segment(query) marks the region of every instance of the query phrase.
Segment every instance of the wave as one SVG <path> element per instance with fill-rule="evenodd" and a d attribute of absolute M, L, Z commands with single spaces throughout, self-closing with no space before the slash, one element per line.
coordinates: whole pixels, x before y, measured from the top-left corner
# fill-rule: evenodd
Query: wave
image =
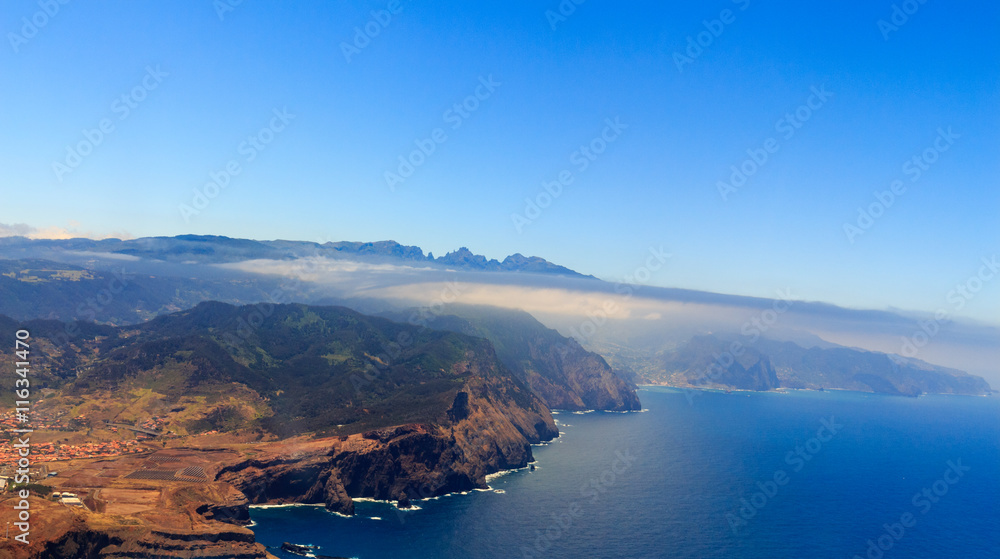
<path fill-rule="evenodd" d="M 413 501 L 420 501 L 431 500 L 429 499 L 415 499 L 411 502 L 411 506 L 407 508 L 400 508 L 397 501 L 389 500 L 383 500 L 365 497 L 357 497 L 351 499 L 356 503 L 360 502 L 365 503 L 373 503 L 387 505 L 397 510 L 406 512 L 410 511 L 421 510 L 421 507 L 413 504 Z"/>
<path fill-rule="evenodd" d="M 512 473 L 520 471 L 528 470 L 534 466 L 537 470 L 537 460 L 536 460 L 523 467 L 504 470 L 499 471 L 495 473 L 486 475 L 485 478 L 486 483 L 488 484 L 494 480 Z M 496 491 L 494 488 L 490 488 L 488 490 Z M 542 446 L 540 445 L 531 445 L 534 446 Z"/>
<path fill-rule="evenodd" d="M 269 509 L 274 508 L 308 507 L 325 507 L 325 504 L 321 503 L 289 503 L 285 504 L 253 504 L 249 505 L 249 508 Z"/>

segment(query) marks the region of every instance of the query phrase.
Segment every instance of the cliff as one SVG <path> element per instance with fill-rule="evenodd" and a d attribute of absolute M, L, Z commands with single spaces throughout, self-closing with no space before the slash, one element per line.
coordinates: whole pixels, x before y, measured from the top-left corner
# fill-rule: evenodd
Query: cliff
<path fill-rule="evenodd" d="M 256 543 L 252 530 L 233 524 L 210 520 L 197 513 L 198 502 L 220 498 L 214 491 L 235 492 L 229 485 L 213 484 L 213 486 L 185 490 L 183 495 L 168 490 L 161 506 L 154 513 L 126 515 L 107 515 L 80 508 L 72 508 L 34 496 L 30 498 L 32 519 L 28 545 L 10 540 L 0 541 L 0 557 L 15 559 L 54 559 L 58 558 L 93 559 L 155 558 L 166 559 L 224 558 L 229 559 L 275 559 L 262 544 Z M 0 501 L 0 520 L 10 520 L 8 512 L 15 503 L 10 498 Z M 245 500 L 236 506 L 246 511 Z"/>
<path fill-rule="evenodd" d="M 500 359 L 513 375 L 524 383 L 552 409 L 626 411 L 642 409 L 633 384 L 617 375 L 600 355 L 586 350 L 573 339 L 564 337 L 556 331 L 546 327 L 527 312 L 495 307 L 463 305 L 448 305 L 441 314 L 428 324 L 432 327 L 484 338 L 490 341 Z M 408 312 L 391 315 L 402 319 Z"/>
<path fill-rule="evenodd" d="M 265 454 L 222 468 L 216 479 L 232 484 L 245 494 L 251 504 L 278 503 L 323 503 L 328 510 L 349 515 L 354 511 L 353 499 L 362 497 L 397 502 L 404 506 L 411 501 L 477 488 L 487 488 L 485 476 L 502 470 L 523 467 L 533 460 L 530 444 L 550 440 L 559 434 L 549 412 L 531 394 L 508 379 L 479 377 L 471 380 L 458 392 L 446 412 L 448 419 L 437 425 L 413 424 L 384 428 L 353 435 L 312 441 L 293 440 L 267 446 Z"/>
<path fill-rule="evenodd" d="M 735 361 L 720 374 L 711 379 L 718 384 L 742 390 L 764 391 L 778 388 L 780 384 L 776 372 L 767 357 L 760 357 L 755 363 L 747 367 Z"/>
<path fill-rule="evenodd" d="M 32 357 L 53 367 L 45 380 L 48 390 L 40 414 L 65 421 L 77 440 L 109 441 L 132 437 L 116 426 L 154 418 L 159 439 L 144 443 L 144 452 L 103 459 L 81 459 L 55 465 L 60 475 L 43 481 L 57 490 L 78 493 L 90 509 L 76 509 L 34 497 L 44 518 L 30 548 L 0 544 L 0 556 L 107 558 L 269 557 L 247 528 L 250 503 L 321 503 L 333 511 L 351 515 L 355 497 L 397 501 L 403 507 L 413 500 L 486 486 L 486 475 L 532 462 L 531 444 L 555 438 L 559 433 L 545 403 L 500 361 L 488 340 L 451 332 L 428 330 L 364 315 L 343 308 L 280 304 L 266 309 L 207 303 L 129 328 L 104 327 L 76 337 L 68 347 L 54 339 L 61 323 L 33 321 L 23 325 L 32 331 Z M 0 508 L 0 521 L 13 520 L 13 508 Z M 14 321 L 0 319 L 0 326 L 19 326 Z"/>

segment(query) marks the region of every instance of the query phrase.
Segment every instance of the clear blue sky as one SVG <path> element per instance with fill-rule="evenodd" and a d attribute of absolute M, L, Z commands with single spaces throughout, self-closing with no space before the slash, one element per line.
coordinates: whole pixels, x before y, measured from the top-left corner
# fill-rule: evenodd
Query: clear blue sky
<path fill-rule="evenodd" d="M 220 18 L 212 1 L 76 2 L 45 18 L 37 1 L 5 1 L 0 23 L 5 39 L 0 48 L 0 183 L 4 199 L 0 223 L 62 228 L 99 236 L 121 231 L 134 236 L 200 233 L 264 239 L 395 240 L 441 254 L 463 245 L 495 259 L 519 251 L 616 281 L 643 264 L 648 248 L 663 246 L 674 256 L 650 283 L 764 297 L 785 286 L 804 298 L 855 307 L 954 310 L 945 295 L 980 269 L 979 259 L 1000 252 L 1000 32 L 1000 10 L 995 2 L 926 2 L 886 39 L 877 21 L 891 21 L 894 2 L 668 2 L 628 3 L 588 0 L 553 28 L 546 11 L 558 12 L 560 2 L 400 2 L 401 8 L 348 62 L 342 48 L 390 2 L 288 2 L 245 0 Z M 242 170 L 206 208 L 186 222 L 178 208 L 232 159 Z M 908 188 L 862 235 L 849 242 L 843 228 L 897 178 Z M 761 168 L 724 201 L 716 185 L 772 136 L 780 145 Z M 565 169 L 574 181 L 520 234 L 510 219 Z M 384 176 L 438 127 L 447 136 L 405 182 L 390 190 Z M 107 117 L 115 128 L 61 180 L 52 166 Z M 573 152 L 600 135 L 608 118 L 628 126 L 584 171 L 571 159 Z M 295 116 L 251 162 L 239 146 L 284 108 Z M 934 144 L 939 127 L 959 135 L 915 183 L 902 165 Z M 957 314 L 994 321 L 1000 306 L 1000 275 Z M 833 92 L 788 139 L 775 123 L 809 100 L 812 86 Z M 731 13 L 708 45 L 679 71 L 675 59 L 702 30 L 728 8 Z M 445 110 L 464 101 L 489 75 L 499 84 L 455 129 Z M 126 114 L 121 101 L 145 80 L 150 87 Z M 33 35 L 22 18 L 44 22 Z M 146 78 L 147 66 L 168 74 Z"/>

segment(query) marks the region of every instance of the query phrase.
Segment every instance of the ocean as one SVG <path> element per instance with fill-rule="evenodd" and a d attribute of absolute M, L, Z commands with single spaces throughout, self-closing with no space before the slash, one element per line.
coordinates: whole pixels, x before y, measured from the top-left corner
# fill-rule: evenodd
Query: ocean
<path fill-rule="evenodd" d="M 643 413 L 560 413 L 556 416 L 563 434 L 553 443 L 535 447 L 536 470 L 518 470 L 491 480 L 491 489 L 418 502 L 420 510 L 403 512 L 386 503 L 359 502 L 355 518 L 341 517 L 310 506 L 251 508 L 257 540 L 276 549 L 283 542 L 320 545 L 320 554 L 361 558 L 493 559 L 526 558 L 675 558 L 708 559 L 844 558 L 891 559 L 1000 558 L 1000 397 L 928 396 L 909 398 L 849 392 L 700 392 L 690 400 L 683 391 L 654 387 L 641 389 Z M 273 548 L 278 557 L 296 557 Z"/>

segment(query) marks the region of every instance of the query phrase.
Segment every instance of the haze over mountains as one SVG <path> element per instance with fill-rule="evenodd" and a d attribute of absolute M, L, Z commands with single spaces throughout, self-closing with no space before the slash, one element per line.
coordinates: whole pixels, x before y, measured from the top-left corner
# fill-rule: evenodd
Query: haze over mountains
<path fill-rule="evenodd" d="M 438 259 L 397 243 L 304 243 L 187 236 L 171 239 L 33 241 L 12 238 L 0 242 L 0 331 L 30 330 L 34 391 L 41 397 L 33 411 L 65 423 L 55 430 L 36 430 L 31 437 L 55 446 L 122 440 L 118 428 L 151 423 L 156 441 L 139 453 L 101 460 L 99 476 L 88 461 L 63 466 L 57 483 L 86 487 L 93 512 L 108 511 L 103 491 L 156 494 L 156 511 L 139 507 L 110 523 L 99 513 L 80 521 L 53 512 L 43 529 L 50 549 L 128 549 L 132 556 L 178 557 L 224 555 L 236 544 L 244 557 L 269 557 L 247 529 L 249 504 L 310 503 L 351 516 L 357 498 L 386 500 L 406 509 L 419 499 L 486 487 L 489 475 L 533 462 L 532 446 L 559 436 L 551 410 L 639 411 L 642 407 L 635 383 L 732 390 L 845 389 L 910 397 L 926 393 L 986 395 L 992 392 L 985 379 L 920 359 L 837 345 L 825 338 L 831 332 L 869 333 L 920 328 L 912 319 L 887 312 L 850 310 L 794 300 L 787 289 L 771 300 L 599 281 L 540 259 L 514 255 L 498 263 L 462 249 Z M 960 343 L 996 352 L 989 327 L 940 325 L 932 344 Z M 0 347 L 0 374 L 14 376 L 15 355 Z M 12 408 L 14 391 L 6 391 L 0 401 Z M 200 474 L 197 485 L 176 472 Z M 188 465 L 175 471 L 161 461 Z"/>
<path fill-rule="evenodd" d="M 30 438 L 56 449 L 78 442 L 121 440 L 119 428 L 154 421 L 156 444 L 144 445 L 141 456 L 117 456 L 99 462 L 100 475 L 88 474 L 89 461 L 58 464 L 61 482 L 87 489 L 89 512 L 110 514 L 50 514 L 38 522 L 26 557 L 72 556 L 101 557 L 270 557 L 246 528 L 249 503 L 316 503 L 340 514 L 354 514 L 354 498 L 389 500 L 406 509 L 412 500 L 486 487 L 486 476 L 505 469 L 525 467 L 533 459 L 530 445 L 553 439 L 559 432 L 545 402 L 503 365 L 487 339 L 370 317 L 342 307 L 313 307 L 297 304 L 272 305 L 264 315 L 258 305 L 240 307 L 206 301 L 192 308 L 126 327 L 42 320 L 15 321 L 0 315 L 0 329 L 11 333 L 22 327 L 31 332 L 32 390 L 42 396 L 32 409 L 33 417 L 57 418 L 67 423 L 55 429 L 36 428 Z M 119 508 L 100 492 L 154 495 L 155 511 L 143 506 Z M 10 348 L 0 350 L 0 372 L 13 376 L 16 357 Z M 0 401 L 13 408 L 13 391 L 7 391 Z M 178 469 L 185 459 L 200 464 Z"/>
<path fill-rule="evenodd" d="M 912 396 L 924 393 L 941 393 L 983 395 L 990 393 L 990 387 L 982 378 L 960 371 L 932 365 L 923 361 L 841 347 L 804 347 L 792 342 L 761 339 L 751 347 L 740 349 L 737 356 L 728 350 L 739 339 L 731 336 L 698 335 L 681 346 L 662 355 L 663 369 L 648 380 L 680 386 L 730 388 L 749 390 L 768 390 L 778 388 L 840 389 Z"/>
<path fill-rule="evenodd" d="M 778 289 L 774 300 L 597 280 L 541 259 L 512 255 L 500 263 L 462 249 L 434 259 L 420 249 L 389 241 L 370 243 L 315 243 L 291 241 L 257 241 L 206 236 L 183 236 L 126 240 L 32 240 L 15 237 L 0 239 L 3 274 L 0 278 L 0 312 L 16 318 L 44 317 L 65 320 L 94 320 L 116 324 L 133 323 L 191 307 L 207 299 L 237 304 L 298 302 L 343 305 L 368 313 L 389 313 L 416 306 L 431 310 L 425 315 L 433 320 L 446 304 L 481 305 L 525 310 L 546 325 L 604 356 L 616 369 L 651 380 L 651 371 L 662 369 L 662 355 L 702 333 L 733 335 L 753 346 L 761 338 L 794 342 L 804 348 L 838 345 L 909 357 L 984 376 L 996 386 L 1000 380 L 1000 334 L 996 326 L 956 320 L 936 321 L 926 315 L 846 309 L 827 304 L 796 300 L 794 285 Z"/>
<path fill-rule="evenodd" d="M 223 263 L 260 259 L 285 260 L 308 257 L 331 258 L 351 258 L 374 262 L 387 261 L 398 261 L 482 271 L 529 272 L 539 274 L 555 274 L 570 277 L 590 277 L 551 263 L 541 258 L 513 254 L 500 261 L 472 253 L 468 248 L 463 247 L 436 258 L 415 246 L 405 246 L 393 241 L 365 242 L 335 242 L 319 243 L 300 241 L 261 241 L 206 235 L 181 235 L 174 237 L 152 237 L 127 240 L 111 239 L 95 240 L 82 238 L 63 240 L 31 240 L 24 237 L 0 237 L 0 251 L 12 256 L 20 251 L 29 253 L 41 250 L 94 252 L 174 262 Z"/>

